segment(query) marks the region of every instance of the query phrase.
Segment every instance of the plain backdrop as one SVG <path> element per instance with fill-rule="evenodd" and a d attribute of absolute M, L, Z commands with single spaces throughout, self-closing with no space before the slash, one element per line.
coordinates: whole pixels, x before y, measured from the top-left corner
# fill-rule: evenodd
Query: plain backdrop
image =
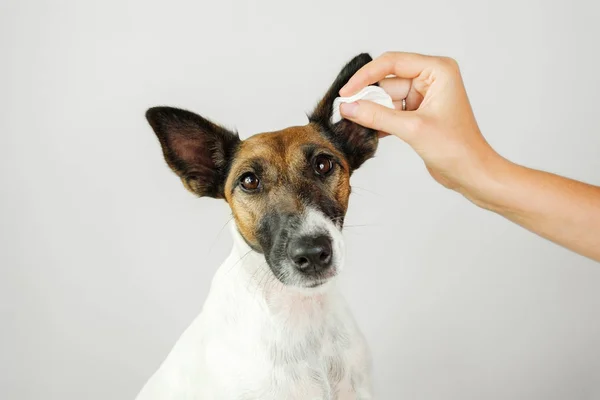
<path fill-rule="evenodd" d="M 168 105 L 187 108 L 239 131 L 242 137 L 303 123 L 345 62 L 362 51 L 376 56 L 390 49 L 451 56 L 458 59 L 476 116 L 487 139 L 505 157 L 525 165 L 600 185 L 600 74 L 598 5 L 587 1 L 302 1 L 79 1 L 3 0 L 0 6 L 0 399 L 132 399 L 203 305 L 212 275 L 230 250 L 229 231 L 219 232 L 231 214 L 223 201 L 192 197 L 163 162 L 159 144 L 143 116 L 149 106 Z M 399 139 L 385 138 L 376 156 L 355 174 L 347 223 L 348 263 L 340 282 L 373 351 L 376 399 L 468 399 L 579 400 L 600 398 L 600 265 L 547 242 L 439 186 L 429 177 L 420 159 Z"/>

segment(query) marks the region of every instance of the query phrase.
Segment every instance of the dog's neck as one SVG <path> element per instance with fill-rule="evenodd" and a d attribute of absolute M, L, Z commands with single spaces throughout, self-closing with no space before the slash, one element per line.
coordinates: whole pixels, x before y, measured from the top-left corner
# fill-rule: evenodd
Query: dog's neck
<path fill-rule="evenodd" d="M 232 251 L 227 260 L 217 274 L 217 278 L 228 280 L 246 295 L 264 303 L 272 314 L 287 314 L 302 311 L 310 313 L 318 310 L 323 312 L 327 306 L 328 301 L 336 291 L 334 280 L 325 284 L 318 288 L 308 289 L 288 286 L 279 281 L 270 268 L 263 254 L 252 249 L 242 237 L 235 224 L 231 222 L 230 229 L 233 241 Z"/>

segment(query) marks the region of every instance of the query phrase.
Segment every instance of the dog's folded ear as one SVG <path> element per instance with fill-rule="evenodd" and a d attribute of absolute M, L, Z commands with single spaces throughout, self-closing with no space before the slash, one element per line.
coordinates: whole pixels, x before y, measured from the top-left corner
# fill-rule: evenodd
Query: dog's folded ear
<path fill-rule="evenodd" d="M 309 117 L 310 122 L 316 125 L 323 135 L 325 136 L 345 154 L 352 170 L 359 168 L 365 161 L 373 156 L 376 150 L 378 142 L 377 132 L 371 129 L 363 127 L 351 121 L 344 119 L 334 124 L 331 123 L 331 119 L 334 101 L 339 95 L 340 90 L 357 71 L 372 60 L 369 54 L 363 53 L 353 58 L 341 71 L 313 112 Z"/>
<path fill-rule="evenodd" d="M 153 107 L 146 112 L 147 119 L 159 139 L 166 162 L 181 179 L 187 189 L 199 196 L 207 196 L 217 198 L 223 198 L 225 181 L 228 173 L 231 160 L 240 142 L 238 135 L 205 119 L 198 115 L 185 110 L 169 107 Z"/>

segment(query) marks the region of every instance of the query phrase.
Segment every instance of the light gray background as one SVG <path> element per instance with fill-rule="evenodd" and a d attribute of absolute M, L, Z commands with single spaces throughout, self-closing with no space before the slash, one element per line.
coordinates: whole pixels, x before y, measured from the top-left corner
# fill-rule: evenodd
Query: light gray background
<path fill-rule="evenodd" d="M 224 201 L 193 198 L 164 164 L 157 141 L 143 116 L 147 107 L 163 104 L 188 108 L 239 130 L 242 136 L 306 123 L 305 117 L 346 61 L 364 50 L 375 56 L 387 50 L 403 50 L 454 56 L 460 63 L 470 97 L 483 133 L 501 154 L 517 162 L 600 185 L 600 79 L 598 7 L 590 2 L 497 1 L 490 5 L 480 1 L 321 1 L 296 3 L 279 1 L 232 2 L 228 1 L 3 1 L 0 7 L 0 163 L 1 167 L 0 292 L 0 399 L 132 399 L 203 305 L 212 275 L 230 249 L 229 233 L 218 234 L 230 213 Z M 382 143 L 377 156 L 356 173 L 347 224 L 364 226 L 347 229 L 348 265 L 341 284 L 373 349 L 377 399 L 599 399 L 600 391 L 600 265 L 551 244 L 493 214 L 481 210 L 431 180 L 417 156 L 401 141 L 389 137 Z"/>

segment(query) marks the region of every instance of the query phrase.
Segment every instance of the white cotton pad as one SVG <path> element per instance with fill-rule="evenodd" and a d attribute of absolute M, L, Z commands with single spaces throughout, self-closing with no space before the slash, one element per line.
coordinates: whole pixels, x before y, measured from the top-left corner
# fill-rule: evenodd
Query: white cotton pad
<path fill-rule="evenodd" d="M 379 86 L 367 86 L 353 96 L 347 97 L 337 97 L 334 101 L 331 119 L 331 123 L 334 124 L 342 120 L 342 117 L 340 113 L 340 107 L 341 103 L 350 103 L 359 100 L 366 100 L 371 101 L 389 108 L 394 109 L 393 99 Z"/>

